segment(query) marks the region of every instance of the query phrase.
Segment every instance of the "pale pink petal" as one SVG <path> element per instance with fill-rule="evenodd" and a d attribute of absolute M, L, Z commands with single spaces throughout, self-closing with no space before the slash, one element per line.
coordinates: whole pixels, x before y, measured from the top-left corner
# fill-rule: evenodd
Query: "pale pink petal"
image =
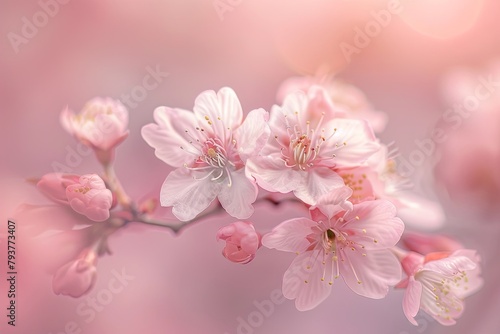
<path fill-rule="evenodd" d="M 321 261 L 315 259 L 317 255 L 315 251 L 310 251 L 301 254 L 296 257 L 284 275 L 283 282 L 283 295 L 289 299 L 295 299 L 296 308 L 300 311 L 305 311 L 313 309 L 326 299 L 331 293 L 331 286 L 326 278 L 324 279 L 323 274 L 324 270 L 331 273 L 331 268 L 325 268 Z M 327 261 L 325 266 L 331 266 L 331 261 Z"/>
<path fill-rule="evenodd" d="M 359 120 L 334 118 L 329 124 L 325 124 L 325 128 L 336 130 L 332 137 L 326 140 L 322 148 L 321 155 L 327 157 L 334 157 L 331 162 L 325 161 L 325 164 L 336 168 L 355 167 L 359 166 L 380 149 L 380 145 L 377 141 L 369 124 L 365 121 Z"/>
<path fill-rule="evenodd" d="M 289 147 L 290 141 L 290 137 L 287 129 L 295 124 L 295 119 L 288 119 L 285 115 L 282 108 L 276 105 L 271 108 L 268 124 L 271 130 L 270 137 L 267 143 L 262 150 L 261 153 L 264 156 L 280 157 L 281 155 L 280 151 L 282 147 Z M 305 99 L 305 96 L 302 97 Z"/>
<path fill-rule="evenodd" d="M 301 121 L 304 123 L 311 120 L 319 120 L 322 116 L 329 120 L 336 116 L 336 109 L 326 91 L 323 87 L 315 85 L 309 88 L 307 92 L 309 99 L 306 112 L 299 113 L 302 117 Z M 317 124 L 312 124 L 313 127 Z"/>
<path fill-rule="evenodd" d="M 455 275 L 462 271 L 467 271 L 475 269 L 477 265 L 474 261 L 465 256 L 451 256 L 439 260 L 427 262 L 424 267 L 427 270 L 438 272 L 444 275 Z"/>
<path fill-rule="evenodd" d="M 313 205 L 322 197 L 328 194 L 336 188 L 344 187 L 344 180 L 337 173 L 328 168 L 313 168 L 306 172 L 301 172 L 302 177 L 301 181 L 294 190 L 294 195 L 306 203 Z"/>
<path fill-rule="evenodd" d="M 395 217 L 396 213 L 396 208 L 391 202 L 384 200 L 376 200 L 374 201 L 367 201 L 354 205 L 353 210 L 347 213 L 344 217 L 346 221 L 343 231 L 347 232 L 350 235 L 349 240 L 363 245 L 367 250 L 374 249 L 381 249 L 394 246 L 399 240 L 404 230 L 404 225 L 400 218 Z"/>
<path fill-rule="evenodd" d="M 252 203 L 254 203 L 257 197 L 258 189 L 254 181 L 249 179 L 245 174 L 244 168 L 237 171 L 230 172 L 231 181 L 230 185 L 225 183 L 219 188 L 220 190 L 218 197 L 219 201 L 222 206 L 230 215 L 239 219 L 244 219 L 248 218 L 253 214 L 254 210 Z"/>
<path fill-rule="evenodd" d="M 266 190 L 273 192 L 287 193 L 297 188 L 303 177 L 300 172 L 290 168 L 286 168 L 285 163 L 282 159 L 267 157 L 255 157 L 247 161 L 246 167 L 248 171 L 256 180 L 259 186 Z"/>
<path fill-rule="evenodd" d="M 203 127 L 208 133 L 216 135 L 220 138 L 224 138 L 228 139 L 229 135 L 228 136 L 229 131 L 235 130 L 242 123 L 243 115 L 241 105 L 236 94 L 231 88 L 223 87 L 217 93 L 211 90 L 203 92 L 196 98 L 193 110 L 199 125 Z"/>
<path fill-rule="evenodd" d="M 435 230 L 440 228 L 443 226 L 446 219 L 443 209 L 439 203 L 435 201 L 432 201 L 408 192 L 399 192 L 392 195 L 399 201 L 398 210 L 398 216 L 408 225 L 416 228 L 428 230 Z"/>
<path fill-rule="evenodd" d="M 207 208 L 220 192 L 221 187 L 228 185 L 211 181 L 210 177 L 199 180 L 194 179 L 194 177 L 186 168 L 179 168 L 168 175 L 162 186 L 160 196 L 160 201 L 162 206 L 173 206 L 172 212 L 180 221 L 187 221 L 194 218 L 205 209 Z"/>
<path fill-rule="evenodd" d="M 389 291 L 389 286 L 393 286 L 401 280 L 402 273 L 401 266 L 397 258 L 389 250 L 373 251 L 368 251 L 364 253 L 360 250 L 353 251 L 349 248 L 343 250 L 342 258 L 346 261 L 339 261 L 341 275 L 348 286 L 356 293 L 363 296 L 375 299 L 379 299 L 385 297 Z"/>
<path fill-rule="evenodd" d="M 296 218 L 289 220 L 283 222 L 277 226 L 269 233 L 264 235 L 262 239 L 262 243 L 265 247 L 282 251 L 303 253 L 309 246 L 310 242 L 305 238 L 313 232 L 313 227 L 318 224 L 314 221 L 304 218 Z"/>
<path fill-rule="evenodd" d="M 456 256 L 464 256 L 470 259 L 476 263 L 476 268 L 468 271 L 467 274 L 467 282 L 454 289 L 454 293 L 460 298 L 465 298 L 476 292 L 483 286 L 484 282 L 483 278 L 481 276 L 481 264 L 480 266 L 481 259 L 475 250 L 466 249 L 457 250 L 453 255 Z"/>
<path fill-rule="evenodd" d="M 155 149 L 155 154 L 159 159 L 172 166 L 177 167 L 182 167 L 185 163 L 189 163 L 198 157 L 195 155 L 200 151 L 199 146 L 196 141 L 198 134 L 196 129 L 194 129 L 196 122 L 195 116 L 189 111 L 164 107 L 155 108 L 154 114 L 154 118 L 157 124 L 152 123 L 144 126 L 141 132 L 144 139 L 149 145 Z M 189 132 L 187 135 L 186 130 Z"/>
<path fill-rule="evenodd" d="M 353 208 L 352 204 L 348 200 L 351 196 L 353 192 L 351 188 L 345 186 L 341 186 L 343 187 L 336 188 L 320 198 L 317 202 L 316 205 L 328 218 L 332 218 L 335 214 L 341 211 L 349 211 Z M 314 210 L 314 207 L 310 208 Z"/>
<path fill-rule="evenodd" d="M 414 319 L 418 312 L 420 308 L 420 301 L 422 293 L 422 284 L 415 280 L 413 276 L 410 275 L 408 285 L 406 288 L 405 293 L 403 299 L 403 309 L 404 313 L 407 318 L 413 325 L 418 326 L 418 322 Z"/>
<path fill-rule="evenodd" d="M 268 141 L 270 134 L 270 129 L 267 123 L 269 116 L 268 112 L 263 109 L 259 109 L 249 112 L 242 125 L 234 131 L 234 135 L 238 148 L 239 157 L 245 162 L 249 158 L 257 155 Z"/>

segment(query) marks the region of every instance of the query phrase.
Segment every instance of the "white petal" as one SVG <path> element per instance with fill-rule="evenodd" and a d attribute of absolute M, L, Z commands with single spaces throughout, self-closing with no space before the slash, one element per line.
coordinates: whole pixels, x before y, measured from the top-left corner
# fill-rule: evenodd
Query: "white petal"
<path fill-rule="evenodd" d="M 306 238 L 313 232 L 312 227 L 317 226 L 316 222 L 306 218 L 295 218 L 283 222 L 277 226 L 269 233 L 263 236 L 262 243 L 265 247 L 282 251 L 303 253 L 311 244 Z"/>
<path fill-rule="evenodd" d="M 283 279 L 283 295 L 289 299 L 295 299 L 295 304 L 298 310 L 303 311 L 311 310 L 317 306 L 327 298 L 331 292 L 331 286 L 328 279 L 322 280 L 324 271 L 331 273 L 331 267 L 325 268 L 326 265 L 331 266 L 331 261 L 326 261 L 324 266 L 322 263 L 322 259 L 321 255 L 317 256 L 319 251 L 310 251 L 301 254 L 296 257 L 286 272 Z"/>
<path fill-rule="evenodd" d="M 250 112 L 241 126 L 235 131 L 234 136 L 236 140 L 239 154 L 241 159 L 245 162 L 249 158 L 257 155 L 268 141 L 270 133 L 270 129 L 267 122 L 269 115 L 264 109 L 257 109 Z"/>
<path fill-rule="evenodd" d="M 199 145 L 194 138 L 197 138 L 199 131 L 195 130 L 196 122 L 195 118 L 192 112 L 178 109 L 173 109 L 165 107 L 159 107 L 154 112 L 154 116 L 156 123 L 149 124 L 143 127 L 141 132 L 144 139 L 149 145 L 155 149 L 155 153 L 157 157 L 169 165 L 176 167 L 181 167 L 184 163 L 188 163 L 196 158 L 196 154 L 202 154 L 199 150 Z M 189 138 L 185 130 L 189 131 L 189 135 L 193 138 Z"/>
<path fill-rule="evenodd" d="M 211 90 L 203 92 L 196 98 L 193 110 L 200 126 L 204 128 L 208 133 L 216 135 L 219 138 L 226 142 L 230 139 L 229 133 L 242 124 L 243 114 L 241 105 L 235 92 L 231 88 L 225 87 L 220 89 L 217 93 Z"/>
<path fill-rule="evenodd" d="M 219 193 L 222 184 L 217 182 L 211 181 L 210 177 L 200 180 L 195 180 L 189 171 L 184 168 L 179 168 L 168 175 L 161 188 L 160 199 L 162 206 L 173 206 L 172 212 L 180 221 L 187 221 L 194 218 L 205 209 L 206 209 Z"/>
<path fill-rule="evenodd" d="M 314 168 L 304 172 L 300 172 L 303 177 L 300 183 L 294 191 L 294 194 L 305 203 L 313 205 L 322 197 L 328 194 L 336 188 L 344 187 L 344 180 L 337 173 L 328 168 Z"/>
<path fill-rule="evenodd" d="M 218 197 L 219 201 L 223 207 L 230 215 L 239 219 L 244 219 L 248 218 L 253 214 L 254 210 L 252 203 L 254 203 L 257 197 L 258 189 L 254 182 L 245 175 L 244 168 L 237 171 L 231 172 L 231 180 L 230 187 L 227 179 L 222 183 Z"/>

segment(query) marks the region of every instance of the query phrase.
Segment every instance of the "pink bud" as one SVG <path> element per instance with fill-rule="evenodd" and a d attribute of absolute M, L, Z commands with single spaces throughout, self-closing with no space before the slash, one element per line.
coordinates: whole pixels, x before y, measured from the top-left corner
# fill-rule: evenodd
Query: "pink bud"
<path fill-rule="evenodd" d="M 54 293 L 66 295 L 77 298 L 88 292 L 95 284 L 97 273 L 95 263 L 97 258 L 95 253 L 92 251 L 85 251 L 80 258 L 69 262 L 60 268 L 53 277 L 53 284 L 52 284 Z"/>
<path fill-rule="evenodd" d="M 97 174 L 88 174 L 80 177 L 77 183 L 70 185 L 66 188 L 66 195 L 70 206 L 77 212 L 96 222 L 107 220 L 110 215 L 109 211 L 113 201 L 113 197 L 111 191 L 107 189 L 103 180 Z"/>
<path fill-rule="evenodd" d="M 37 189 L 41 192 L 47 197 L 53 201 L 60 204 L 68 204 L 66 193 L 66 188 L 70 185 L 77 183 L 80 177 L 78 175 L 55 173 L 50 173 L 43 176 L 37 183 Z"/>
<path fill-rule="evenodd" d="M 222 252 L 223 256 L 232 262 L 245 264 L 253 260 L 257 251 L 261 245 L 261 237 L 250 222 L 244 222 L 238 221 L 222 228 L 217 233 L 217 240 L 225 240 L 226 244 Z"/>
<path fill-rule="evenodd" d="M 68 109 L 64 110 L 61 115 L 61 122 L 66 131 L 73 135 L 83 143 L 88 146 L 96 150 L 100 159 L 109 158 L 112 156 L 111 150 L 123 141 L 128 135 L 128 111 L 120 101 L 109 98 L 94 98 L 86 104 L 80 114 L 76 115 Z"/>
<path fill-rule="evenodd" d="M 442 235 L 429 235 L 413 232 L 406 232 L 402 238 L 403 243 L 408 250 L 416 252 L 425 255 L 429 253 L 436 252 L 453 252 L 464 247 L 457 241 L 449 237 Z"/>

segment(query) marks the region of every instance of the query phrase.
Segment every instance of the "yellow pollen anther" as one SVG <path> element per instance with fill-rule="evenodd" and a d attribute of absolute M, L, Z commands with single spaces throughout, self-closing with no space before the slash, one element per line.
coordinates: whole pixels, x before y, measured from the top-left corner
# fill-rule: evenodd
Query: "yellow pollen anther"
<path fill-rule="evenodd" d="M 378 240 L 376 239 L 374 239 L 374 243 L 378 243 Z"/>
<path fill-rule="evenodd" d="M 364 233 L 368 232 L 366 230 L 366 229 L 363 228 L 362 231 Z"/>
<path fill-rule="evenodd" d="M 355 219 L 358 220 L 360 219 L 359 216 L 356 216 Z"/>
<path fill-rule="evenodd" d="M 208 116 L 207 116 L 205 116 L 205 120 L 207 120 L 208 122 L 209 118 Z"/>

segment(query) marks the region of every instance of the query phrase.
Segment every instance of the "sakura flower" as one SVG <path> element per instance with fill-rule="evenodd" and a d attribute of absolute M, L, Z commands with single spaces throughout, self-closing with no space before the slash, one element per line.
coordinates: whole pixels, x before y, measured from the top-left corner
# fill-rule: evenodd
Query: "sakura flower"
<path fill-rule="evenodd" d="M 250 159 L 248 163 L 249 170 L 261 187 L 269 191 L 285 193 L 293 191 L 294 195 L 306 203 L 313 205 L 322 197 L 334 189 L 344 186 L 344 182 L 334 169 L 360 166 L 373 154 L 379 149 L 379 145 L 376 141 L 371 128 L 365 121 L 337 118 L 335 109 L 323 88 L 314 87 L 309 90 L 307 95 L 302 92 L 296 92 L 287 96 L 282 107 L 274 106 L 271 112 L 269 124 L 271 128 L 272 137 L 262 151 L 262 156 Z"/>
<path fill-rule="evenodd" d="M 155 149 L 156 156 L 167 164 L 177 168 L 168 175 L 162 187 L 160 201 L 162 206 L 173 206 L 173 214 L 181 220 L 186 221 L 192 219 L 206 208 L 217 197 L 221 205 L 231 216 L 241 219 L 247 219 L 253 212 L 252 204 L 256 198 L 258 190 L 253 179 L 246 175 L 246 163 L 249 158 L 258 154 L 270 135 L 267 123 L 268 113 L 262 109 L 252 110 L 244 120 L 241 105 L 234 91 L 229 88 L 222 88 L 219 92 L 207 91 L 200 94 L 195 101 L 194 112 L 164 107 L 157 108 L 154 113 L 155 124 L 149 124 L 143 127 L 142 135 L 146 142 Z"/>
<path fill-rule="evenodd" d="M 217 240 L 223 240 L 227 242 L 222 252 L 223 256 L 232 262 L 245 264 L 253 260 L 257 251 L 261 245 L 261 236 L 255 229 L 252 223 L 238 221 L 222 228 L 217 233 Z"/>
<path fill-rule="evenodd" d="M 68 202 L 72 209 L 93 221 L 100 222 L 108 219 L 110 215 L 109 211 L 113 202 L 113 197 L 111 192 L 106 186 L 103 180 L 97 174 L 88 174 L 80 177 L 77 183 L 69 185 L 66 189 L 66 194 Z"/>
<path fill-rule="evenodd" d="M 128 111 L 120 101 L 109 98 L 95 98 L 86 103 L 80 114 L 75 114 L 68 109 L 63 110 L 60 119 L 64 129 L 86 145 L 94 149 L 100 161 L 105 164 L 109 163 L 113 156 L 113 149 L 128 137 Z"/>
<path fill-rule="evenodd" d="M 381 200 L 369 201 L 354 205 L 352 211 L 345 211 L 341 208 L 343 203 L 339 195 L 336 202 L 337 210 L 331 215 L 325 215 L 321 207 L 311 210 L 311 218 L 298 218 L 287 220 L 273 229 L 271 233 L 264 235 L 262 242 L 265 247 L 291 252 L 295 252 L 297 256 L 285 273 L 283 280 L 283 293 L 286 298 L 293 299 L 298 310 L 311 310 L 328 297 L 335 279 L 342 276 L 347 285 L 356 293 L 371 298 L 382 298 L 387 294 L 389 286 L 397 283 L 401 276 L 401 267 L 397 259 L 388 249 L 397 243 L 404 229 L 402 221 L 396 217 L 396 209 L 390 202 Z"/>
<path fill-rule="evenodd" d="M 406 288 L 403 303 L 403 311 L 410 322 L 415 325 L 419 325 L 414 318 L 420 309 L 429 314 L 440 323 L 444 325 L 452 325 L 456 323 L 456 319 L 460 317 L 464 309 L 464 298 L 474 293 L 481 287 L 483 282 L 480 276 L 479 258 L 473 250 L 462 249 L 451 253 L 447 252 L 433 253 L 424 256 L 414 253 L 409 253 L 401 262 L 408 277 L 397 286 Z"/>
<path fill-rule="evenodd" d="M 108 219 L 110 215 L 109 211 L 113 203 L 113 196 L 111 191 L 107 189 L 103 180 L 97 174 L 88 174 L 80 176 L 69 174 L 51 173 L 43 176 L 37 183 L 37 188 L 47 197 L 56 203 L 70 206 L 74 211 L 85 216 L 93 221 L 100 222 Z"/>
<path fill-rule="evenodd" d="M 77 298 L 88 292 L 95 284 L 97 273 L 95 265 L 97 259 L 97 255 L 93 251 L 85 250 L 79 258 L 69 262 L 60 268 L 53 277 L 53 284 L 52 284 L 54 293 L 66 295 Z"/>
<path fill-rule="evenodd" d="M 383 131 L 387 123 L 388 118 L 385 113 L 375 110 L 371 105 L 362 91 L 356 87 L 344 82 L 339 79 L 327 76 L 321 77 L 292 77 L 284 81 L 278 89 L 277 98 L 278 102 L 282 103 L 287 95 L 296 91 L 300 91 L 307 92 L 313 86 L 317 85 L 324 88 L 332 101 L 341 111 L 338 116 L 343 117 L 367 120 L 373 128 L 375 132 L 379 133 Z"/>

